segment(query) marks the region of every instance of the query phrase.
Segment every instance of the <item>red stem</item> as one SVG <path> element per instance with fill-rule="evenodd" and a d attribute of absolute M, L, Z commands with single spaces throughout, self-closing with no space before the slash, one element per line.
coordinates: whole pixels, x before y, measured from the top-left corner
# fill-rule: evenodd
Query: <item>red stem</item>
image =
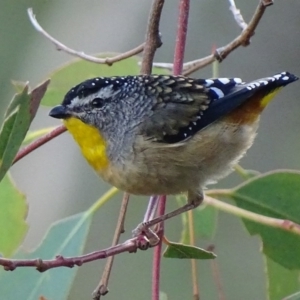
<path fill-rule="evenodd" d="M 21 149 L 17 154 L 13 162 L 13 164 L 14 164 L 25 156 L 27 155 L 39 147 L 56 137 L 66 131 L 66 129 L 64 125 L 61 125 L 57 127 L 49 133 L 36 140 L 30 144 Z"/>
<path fill-rule="evenodd" d="M 177 32 L 176 42 L 175 46 L 174 61 L 173 73 L 174 75 L 178 75 L 182 74 L 182 70 L 184 57 L 185 48 L 188 25 L 189 10 L 190 2 L 189 0 L 180 0 L 179 7 L 179 14 Z"/>
<path fill-rule="evenodd" d="M 161 261 L 162 243 L 162 239 L 164 232 L 164 223 L 162 222 L 160 223 L 159 224 L 159 228 L 157 232 L 158 236 L 159 236 L 160 240 L 159 244 L 154 248 L 153 258 L 152 271 L 152 300 L 159 300 L 160 282 L 160 271 Z M 158 215 L 160 216 L 164 214 L 165 213 L 166 201 L 166 196 L 164 196 L 166 195 L 160 196 L 158 207 Z"/>

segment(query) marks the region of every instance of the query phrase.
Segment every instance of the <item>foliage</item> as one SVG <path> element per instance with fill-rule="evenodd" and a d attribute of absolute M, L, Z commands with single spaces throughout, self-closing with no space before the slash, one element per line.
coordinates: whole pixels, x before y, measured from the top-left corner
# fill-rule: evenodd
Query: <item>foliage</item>
<path fill-rule="evenodd" d="M 31 260 L 38 258 L 49 261 L 59 255 L 66 256 L 78 256 L 82 254 L 94 215 L 118 191 L 114 190 L 99 199 L 90 209 L 52 224 L 41 243 L 36 249 L 30 252 L 24 250 L 21 245 L 28 229 L 26 218 L 28 209 L 25 195 L 15 186 L 9 171 L 20 148 L 39 139 L 42 135 L 51 132 L 53 128 L 44 128 L 28 132 L 40 104 L 49 107 L 60 103 L 66 91 L 79 82 L 97 76 L 139 75 L 140 70 L 138 57 L 130 57 L 110 66 L 106 65 L 101 66 L 77 59 L 50 73 L 51 85 L 48 80 L 29 92 L 28 84 L 16 83 L 18 92 L 11 101 L 4 115 L 4 119 L 0 132 L 0 253 L 6 258 Z M 240 217 L 246 229 L 245 234 L 260 236 L 265 267 L 265 277 L 267 282 L 266 299 L 300 299 L 300 255 L 300 208 L 299 204 L 300 192 L 300 172 L 289 170 L 278 170 L 263 174 L 242 169 L 245 181 L 231 189 L 217 192 L 219 198 L 224 198 L 235 203 L 226 206 L 223 210 Z M 0 270 L 0 292 L 8 299 L 59 299 L 67 299 L 78 269 L 76 266 L 74 269 L 56 268 L 40 274 L 31 268 L 20 268 L 10 273 Z M 219 213 L 223 206 L 214 201 L 215 206 L 208 202 L 193 211 L 193 221 L 186 213 L 181 216 L 181 234 L 178 238 L 180 242 L 170 242 L 165 238 L 166 248 L 164 254 L 164 258 L 211 260 L 214 264 L 218 258 L 211 248 L 203 249 L 194 245 L 192 241 L 195 237 L 213 244 L 218 227 Z M 178 205 L 182 205 L 186 199 L 181 195 L 176 197 Z M 157 74 L 170 72 L 160 68 L 152 71 Z M 168 294 L 161 292 L 161 299 L 168 299 Z M 113 55 L 104 53 L 96 56 L 101 58 Z"/>

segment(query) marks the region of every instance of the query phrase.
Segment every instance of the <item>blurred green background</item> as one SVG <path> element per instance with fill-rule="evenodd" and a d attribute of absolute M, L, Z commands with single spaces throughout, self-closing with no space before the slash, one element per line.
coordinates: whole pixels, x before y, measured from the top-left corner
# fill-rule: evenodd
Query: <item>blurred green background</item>
<path fill-rule="evenodd" d="M 44 1 L 40 0 L 0 0 L 0 109 L 2 113 L 14 92 L 10 80 L 30 81 L 31 87 L 40 82 L 54 69 L 73 58 L 56 50 L 52 44 L 33 29 L 27 17 L 27 8 L 32 7 L 41 25 L 52 35 L 70 47 L 90 54 L 109 51 L 121 52 L 132 48 L 143 42 L 151 1 L 145 0 L 85 0 Z M 27 249 L 36 247 L 50 224 L 59 219 L 87 209 L 109 186 L 100 180 L 82 158 L 76 145 L 68 134 L 64 134 L 31 154 L 13 167 L 13 175 L 19 188 L 26 194 L 29 205 L 28 221 L 30 229 L 24 244 Z M 300 75 L 299 55 L 300 51 L 300 2 L 295 0 L 276 2 L 274 6 L 268 8 L 249 47 L 236 50 L 220 66 L 219 75 L 226 77 L 242 77 L 245 81 L 271 75 L 286 70 Z M 300 116 L 299 82 L 284 89 L 263 115 L 259 132 L 255 143 L 242 161 L 243 167 L 263 172 L 280 168 L 300 169 L 300 143 L 299 138 Z M 266 286 L 263 273 L 264 269 L 258 237 L 249 237 L 238 218 L 220 213 L 215 241 L 217 260 L 226 299 L 264 299 Z M 214 45 L 220 47 L 232 40 L 240 32 L 228 8 L 228 1 L 195 1 L 191 2 L 190 19 L 185 61 L 192 60 L 209 54 Z M 110 292 L 105 299 L 149 299 L 151 292 L 151 266 L 152 250 L 133 254 L 123 254 L 116 257 L 109 288 Z M 190 261 L 163 259 L 161 290 L 167 293 L 170 300 L 191 299 Z M 116 222 L 121 197 L 108 203 L 96 214 L 85 251 L 89 252 L 110 246 Z M 177 21 L 178 1 L 168 0 L 164 7 L 161 22 L 163 45 L 157 52 L 155 61 L 172 62 Z M 97 284 L 103 269 L 104 261 L 87 264 L 80 268 L 69 299 L 89 299 L 91 293 Z M 212 278 L 210 262 L 202 262 L 198 264 L 201 299 L 217 299 L 217 291 Z M 142 219 L 148 198 L 133 197 L 127 214 L 125 239 L 131 236 L 131 231 Z M 48 109 L 42 107 L 32 125 L 33 130 L 60 123 L 48 117 Z M 241 10 L 246 21 L 252 16 L 258 1 L 241 0 L 236 3 Z M 180 238 L 180 217 L 166 223 L 167 236 L 176 241 Z M 235 174 L 219 183 L 217 187 L 231 187 L 241 181 Z M 192 75 L 196 77 L 210 77 L 212 68 L 208 67 Z M 198 246 L 205 247 L 211 242 L 198 239 Z M 176 203 L 169 200 L 168 209 L 173 209 Z"/>

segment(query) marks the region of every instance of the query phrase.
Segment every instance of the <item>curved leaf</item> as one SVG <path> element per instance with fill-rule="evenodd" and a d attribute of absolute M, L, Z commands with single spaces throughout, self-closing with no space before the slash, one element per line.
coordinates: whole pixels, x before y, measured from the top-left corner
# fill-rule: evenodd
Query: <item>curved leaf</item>
<path fill-rule="evenodd" d="M 66 299 L 78 269 L 79 268 L 75 267 L 71 269 L 67 268 L 61 268 L 51 269 L 43 273 L 38 272 L 32 268 L 21 268 L 9 273 L 1 269 L 0 276 L 0 286 L 1 294 L 5 295 L 6 299 L 20 299 L 35 300 L 42 296 L 48 299 Z M 67 218 L 53 224 L 40 245 L 37 249 L 30 253 L 24 251 L 20 251 L 16 254 L 16 258 L 29 259 L 38 258 L 47 259 L 51 259 L 59 254 L 65 256 L 76 256 L 81 254 L 83 250 L 91 221 L 91 214 L 86 213 L 83 213 Z"/>
<path fill-rule="evenodd" d="M 287 170 L 285 171 L 278 171 L 262 175 L 246 182 L 235 189 L 230 196 L 235 201 L 237 206 L 250 211 L 270 217 L 289 220 L 294 222 L 300 224 L 300 172 Z M 280 229 L 270 227 L 257 223 L 243 219 L 244 224 L 251 235 L 260 234 L 263 244 L 263 252 L 273 260 L 288 269 L 300 269 L 300 236 Z"/>
<path fill-rule="evenodd" d="M 15 251 L 23 240 L 26 233 L 28 229 L 28 226 L 25 220 L 27 213 L 27 204 L 24 195 L 19 191 L 17 189 L 9 176 L 5 176 L 0 184 L 0 249 L 0 253 L 7 257 L 11 256 Z"/>
<path fill-rule="evenodd" d="M 212 252 L 193 246 L 170 242 L 163 255 L 164 257 L 169 258 L 191 259 L 211 259 L 216 258 L 216 255 Z"/>

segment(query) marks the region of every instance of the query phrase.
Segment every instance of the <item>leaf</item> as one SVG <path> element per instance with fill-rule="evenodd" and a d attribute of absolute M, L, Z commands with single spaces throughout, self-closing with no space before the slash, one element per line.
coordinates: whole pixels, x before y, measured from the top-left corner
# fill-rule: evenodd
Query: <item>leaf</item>
<path fill-rule="evenodd" d="M 28 208 L 26 203 L 25 196 L 19 191 L 17 189 L 11 179 L 7 174 L 0 183 L 0 249 L 0 253 L 6 257 L 10 257 L 15 251 L 23 240 L 26 233 L 28 229 L 28 226 L 25 220 L 27 213 Z"/>
<path fill-rule="evenodd" d="M 193 246 L 170 242 L 163 255 L 163 256 L 167 258 L 194 259 L 212 259 L 216 257 L 216 255 L 212 252 L 204 250 L 204 249 Z"/>
<path fill-rule="evenodd" d="M 53 72 L 49 76 L 51 79 L 51 84 L 42 102 L 43 105 L 50 106 L 52 107 L 61 103 L 65 95 L 70 88 L 75 85 L 90 78 L 102 76 L 104 77 L 115 76 L 137 75 L 140 71 L 140 68 L 138 64 L 139 58 L 137 57 L 132 57 L 115 63 L 111 66 L 92 63 L 79 59 L 74 60 Z M 157 68 L 153 68 L 153 73 L 160 74 L 168 74 L 169 72 L 165 70 Z M 97 55 L 97 57 L 110 57 L 117 54 L 104 53 Z"/>
<path fill-rule="evenodd" d="M 200 205 L 200 206 L 193 210 L 194 216 L 194 226 L 195 236 L 198 236 L 203 237 L 209 239 L 213 239 L 214 236 L 216 231 L 218 214 L 218 210 L 215 208 L 211 206 L 206 205 Z"/>
<path fill-rule="evenodd" d="M 300 275 L 300 271 L 292 271 L 285 268 L 274 262 L 270 259 L 266 257 L 265 259 L 266 271 L 267 275 L 268 299 L 273 300 L 277 300 L 286 299 L 295 300 L 297 299 L 296 295 L 293 295 L 294 298 L 286 297 L 300 290 L 300 280 L 299 282 Z M 297 297 L 300 300 L 300 292 Z"/>
<path fill-rule="evenodd" d="M 235 189 L 230 196 L 235 201 L 238 207 L 266 216 L 276 218 L 289 220 L 299 224 L 300 222 L 300 207 L 299 203 L 300 197 L 300 172 L 292 171 L 277 171 L 270 173 L 264 174 L 246 182 Z M 300 269 L 300 236 L 280 229 L 270 227 L 244 219 L 243 220 L 244 224 L 251 235 L 260 234 L 263 244 L 263 252 L 270 258 L 284 267 L 290 269 Z"/>
<path fill-rule="evenodd" d="M 21 93 L 23 90 L 28 84 L 28 82 L 24 82 L 15 80 L 11 80 L 11 82 L 14 87 L 16 91 L 17 92 Z"/>
<path fill-rule="evenodd" d="M 19 268 L 12 272 L 7 272 L 1 269 L 0 276 L 0 285 L 1 295 L 5 295 L 5 299 L 18 299 L 35 300 L 42 296 L 47 299 L 66 299 L 78 269 L 77 266 L 71 269 L 63 267 L 61 268 L 51 269 L 41 274 L 33 268 Z M 58 254 L 65 256 L 77 256 L 82 254 L 91 221 L 91 214 L 83 213 L 70 217 L 53 224 L 42 242 L 37 249 L 30 253 L 24 251 L 20 251 L 16 254 L 16 258 L 29 259 L 37 258 L 48 259 L 54 258 Z"/>
<path fill-rule="evenodd" d="M 194 233 L 196 237 L 201 237 L 209 239 L 213 239 L 216 229 L 217 224 L 218 210 L 211 206 L 205 205 L 201 205 L 192 211 L 194 218 Z M 188 221 L 188 217 L 187 213 L 181 214 L 182 226 L 182 230 L 181 234 L 180 243 L 186 244 L 190 242 L 189 231 Z M 186 203 L 186 197 L 182 195 L 176 195 L 176 199 L 179 205 L 182 206 Z"/>
<path fill-rule="evenodd" d="M 26 86 L 22 92 L 14 96 L 5 114 L 5 119 L 0 132 L 0 181 L 8 170 L 12 163 L 19 149 L 33 119 L 35 115 L 42 97 L 44 94 L 50 81 L 48 80 L 43 83 L 29 93 L 28 92 L 28 87 Z"/>

